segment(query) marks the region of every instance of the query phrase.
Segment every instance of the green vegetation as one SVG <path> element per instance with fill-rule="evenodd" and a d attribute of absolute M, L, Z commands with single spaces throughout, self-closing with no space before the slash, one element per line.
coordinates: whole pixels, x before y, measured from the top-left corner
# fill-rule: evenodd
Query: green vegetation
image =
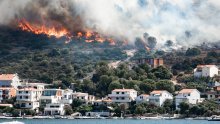
<path fill-rule="evenodd" d="M 197 56 L 201 54 L 201 50 L 197 48 L 189 48 L 186 52 L 186 56 Z"/>
<path fill-rule="evenodd" d="M 197 105 L 193 105 L 193 106 L 186 103 L 181 103 L 180 106 L 180 112 L 181 114 L 185 114 L 187 116 L 209 116 L 219 114 L 218 110 L 218 106 L 220 106 L 214 101 L 207 100 Z"/>

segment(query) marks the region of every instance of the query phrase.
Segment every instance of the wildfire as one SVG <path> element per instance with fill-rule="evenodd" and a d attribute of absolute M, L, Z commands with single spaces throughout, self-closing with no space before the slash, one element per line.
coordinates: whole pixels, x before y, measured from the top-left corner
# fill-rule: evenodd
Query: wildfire
<path fill-rule="evenodd" d="M 56 36 L 54 37 L 59 38 L 65 36 L 69 36 L 70 33 L 69 33 L 67 29 L 63 28 L 55 28 L 54 26 L 50 27 L 46 27 L 45 25 L 35 25 L 30 23 L 25 20 L 21 20 L 21 22 L 20 20 L 18 26 L 21 30 L 25 31 L 32 32 L 35 34 L 45 34 L 49 36 Z"/>
<path fill-rule="evenodd" d="M 85 40 L 85 42 L 90 43 L 95 41 L 98 42 L 102 43 L 106 41 L 110 42 L 110 45 L 115 45 L 115 41 L 111 38 L 108 38 L 97 33 L 98 32 L 87 31 L 85 32 L 78 32 L 77 35 L 78 38 L 84 38 Z"/>
<path fill-rule="evenodd" d="M 100 35 L 99 33 L 90 31 L 80 32 L 77 33 L 76 36 L 72 35 L 68 30 L 60 26 L 58 27 L 52 26 L 48 26 L 42 25 L 32 24 L 27 21 L 23 19 L 23 20 L 18 21 L 18 26 L 21 30 L 31 32 L 35 34 L 44 34 L 50 37 L 51 36 L 53 36 L 57 38 L 66 37 L 67 39 L 66 43 L 68 43 L 70 42 L 72 38 L 83 38 L 85 41 L 86 42 L 90 43 L 94 41 L 104 43 L 102 42 L 106 41 L 110 42 L 111 45 L 115 45 L 115 41 L 112 39 L 105 36 Z"/>

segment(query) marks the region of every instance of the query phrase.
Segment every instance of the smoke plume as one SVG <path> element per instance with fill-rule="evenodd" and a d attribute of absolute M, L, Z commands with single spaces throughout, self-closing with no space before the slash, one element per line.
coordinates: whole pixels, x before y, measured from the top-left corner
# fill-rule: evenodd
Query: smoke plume
<path fill-rule="evenodd" d="M 197 44 L 204 42 L 215 42 L 220 40 L 220 4 L 219 0 L 0 0 L 0 24 L 4 25 L 8 25 L 12 23 L 16 20 L 25 19 L 33 23 L 47 25 L 45 26 L 56 25 L 58 29 L 60 27 L 64 27 L 73 33 L 77 31 L 91 30 L 94 31 L 117 38 L 126 38 L 130 43 L 134 43 L 136 37 L 142 37 L 144 32 L 147 32 L 151 36 L 156 38 L 158 44 L 164 44 L 167 40 L 171 40 L 176 43 L 184 45 Z"/>

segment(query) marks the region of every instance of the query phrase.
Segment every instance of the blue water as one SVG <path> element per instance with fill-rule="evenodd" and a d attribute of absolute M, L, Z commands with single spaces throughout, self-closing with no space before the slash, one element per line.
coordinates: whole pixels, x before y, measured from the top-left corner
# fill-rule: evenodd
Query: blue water
<path fill-rule="evenodd" d="M 94 119 L 88 120 L 90 119 L 81 120 L 75 119 L 77 120 L 58 119 L 26 119 L 28 120 L 22 119 L 18 120 L 15 121 L 19 121 L 17 122 L 11 122 L 15 120 L 0 120 L 0 124 L 220 124 L 220 122 L 214 121 L 216 122 L 212 121 L 211 122 L 206 120 L 128 120 L 130 119 L 124 120 L 120 120 L 102 119 Z M 10 122 L 12 123 L 4 123 L 6 122 Z M 22 123 L 17 123 L 20 122 Z"/>

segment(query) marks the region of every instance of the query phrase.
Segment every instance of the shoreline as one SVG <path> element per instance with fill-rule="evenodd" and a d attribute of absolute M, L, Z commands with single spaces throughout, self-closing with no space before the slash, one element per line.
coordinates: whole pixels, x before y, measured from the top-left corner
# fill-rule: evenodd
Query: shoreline
<path fill-rule="evenodd" d="M 24 120 L 33 119 L 37 119 L 35 120 L 42 119 L 62 119 L 75 120 L 73 119 L 77 120 L 92 119 L 107 119 L 112 120 L 110 119 L 117 120 L 130 120 L 128 119 L 133 120 L 180 120 L 178 119 L 183 120 L 208 120 L 212 118 L 208 117 L 200 117 L 190 118 L 192 117 L 187 118 L 183 118 L 169 117 L 160 117 L 162 116 L 156 117 L 146 117 L 142 116 L 136 117 L 94 117 L 82 116 L 78 117 L 64 116 L 41 116 L 25 117 L 8 117 L 0 116 L 0 120 L 5 120 L 3 119 L 7 120 L 20 119 L 26 119 Z"/>

